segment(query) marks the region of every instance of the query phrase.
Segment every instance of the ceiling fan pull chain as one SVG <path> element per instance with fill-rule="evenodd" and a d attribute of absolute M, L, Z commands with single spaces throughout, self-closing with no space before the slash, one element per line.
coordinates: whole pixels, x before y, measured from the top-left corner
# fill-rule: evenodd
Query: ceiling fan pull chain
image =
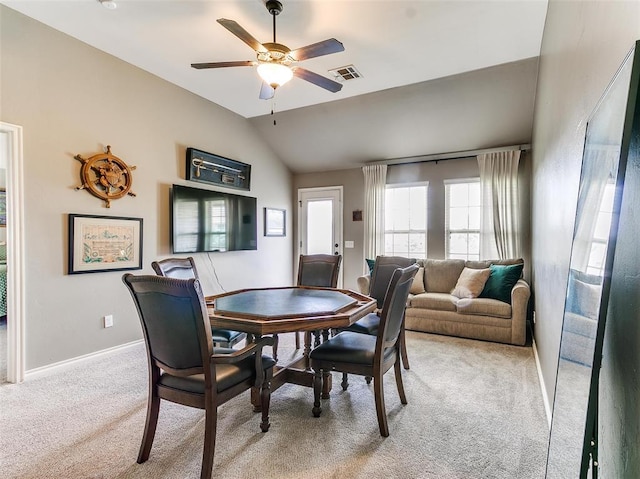
<path fill-rule="evenodd" d="M 272 99 L 272 103 L 271 114 L 274 118 L 273 119 L 273 125 L 276 126 L 275 111 L 275 101 L 276 100 Z"/>

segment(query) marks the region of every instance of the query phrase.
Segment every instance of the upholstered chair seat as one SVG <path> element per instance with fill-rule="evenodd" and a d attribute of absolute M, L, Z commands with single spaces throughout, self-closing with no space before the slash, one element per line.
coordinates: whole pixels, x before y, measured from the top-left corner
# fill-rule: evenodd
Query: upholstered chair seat
<path fill-rule="evenodd" d="M 311 357 L 316 363 L 323 362 L 330 367 L 331 363 L 348 363 L 373 366 L 377 337 L 372 335 L 357 333 L 349 331 L 345 331 L 336 335 L 329 341 L 322 343 L 311 352 Z M 383 361 L 392 360 L 395 354 L 394 348 L 385 348 L 383 355 Z"/>

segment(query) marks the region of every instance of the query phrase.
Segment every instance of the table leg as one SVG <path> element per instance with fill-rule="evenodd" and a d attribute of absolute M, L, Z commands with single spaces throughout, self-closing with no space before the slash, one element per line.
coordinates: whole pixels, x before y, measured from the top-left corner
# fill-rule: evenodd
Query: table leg
<path fill-rule="evenodd" d="M 305 330 L 304 335 L 304 346 L 303 355 L 305 358 L 305 368 L 307 371 L 311 370 L 309 357 L 311 349 L 311 332 Z"/>
<path fill-rule="evenodd" d="M 323 400 L 324 399 L 328 399 L 330 396 L 330 392 L 332 388 L 332 374 L 329 372 L 323 372 L 322 395 Z"/>

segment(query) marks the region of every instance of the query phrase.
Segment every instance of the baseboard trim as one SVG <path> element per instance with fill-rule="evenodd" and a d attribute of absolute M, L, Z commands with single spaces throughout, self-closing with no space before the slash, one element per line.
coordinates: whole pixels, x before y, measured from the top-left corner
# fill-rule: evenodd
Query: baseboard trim
<path fill-rule="evenodd" d="M 105 356 L 131 348 L 143 343 L 142 339 L 127 343 L 95 352 L 65 360 L 29 370 L 25 372 L 25 379 L 32 379 L 48 375 L 71 366 L 82 362 L 86 360 L 98 357 Z"/>
<path fill-rule="evenodd" d="M 534 355 L 540 386 L 542 396 L 549 429 L 550 431 L 551 425 L 552 411 L 550 406 L 548 397 L 547 390 L 542 372 L 536 344 L 535 340 L 532 334 L 532 347 Z"/>

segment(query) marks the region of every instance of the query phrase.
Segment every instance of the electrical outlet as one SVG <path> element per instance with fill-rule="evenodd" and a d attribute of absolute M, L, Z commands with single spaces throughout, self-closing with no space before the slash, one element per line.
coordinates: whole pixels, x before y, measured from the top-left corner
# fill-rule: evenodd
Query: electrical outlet
<path fill-rule="evenodd" d="M 108 316 L 104 316 L 103 319 L 104 328 L 108 328 L 113 326 L 113 315 L 106 315 Z"/>

